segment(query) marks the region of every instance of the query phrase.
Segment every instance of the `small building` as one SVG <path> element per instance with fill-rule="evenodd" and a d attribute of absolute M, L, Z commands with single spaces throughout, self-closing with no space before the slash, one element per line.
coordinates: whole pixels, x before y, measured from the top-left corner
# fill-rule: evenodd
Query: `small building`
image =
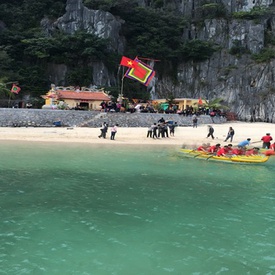
<path fill-rule="evenodd" d="M 47 94 L 42 96 L 45 100 L 45 105 L 41 108 L 46 109 L 51 109 L 62 108 L 62 106 L 69 109 L 88 110 L 100 110 L 102 101 L 108 102 L 111 101 L 111 97 L 106 93 L 103 90 L 91 89 L 85 87 L 79 88 L 75 88 L 70 86 L 68 87 L 56 87 L 52 85 L 51 90 Z"/>
<path fill-rule="evenodd" d="M 206 103 L 205 100 L 198 98 L 200 99 L 182 98 L 176 98 L 172 101 L 174 101 L 174 105 L 177 105 L 177 109 L 180 110 L 184 110 L 190 107 L 197 108 Z M 154 99 L 154 102 L 161 103 L 165 103 L 168 101 L 165 99 Z"/>

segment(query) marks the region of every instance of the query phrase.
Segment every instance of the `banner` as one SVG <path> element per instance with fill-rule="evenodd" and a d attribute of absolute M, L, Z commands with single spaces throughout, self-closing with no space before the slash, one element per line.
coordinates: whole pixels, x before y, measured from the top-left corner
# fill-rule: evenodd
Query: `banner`
<path fill-rule="evenodd" d="M 142 83 L 143 85 L 148 86 L 155 74 L 155 72 L 150 66 L 146 64 L 141 61 L 136 57 L 134 60 L 136 62 L 136 66 L 135 64 L 134 67 L 128 69 L 125 75 L 128 78 L 136 80 Z"/>
<path fill-rule="evenodd" d="M 14 84 L 13 85 L 11 89 L 11 92 L 17 94 L 20 92 L 21 88 Z"/>

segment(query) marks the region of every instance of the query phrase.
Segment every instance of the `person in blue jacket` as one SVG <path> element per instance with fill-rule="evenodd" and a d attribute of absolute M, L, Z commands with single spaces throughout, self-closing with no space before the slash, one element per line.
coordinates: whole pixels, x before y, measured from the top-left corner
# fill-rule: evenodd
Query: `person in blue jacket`
<path fill-rule="evenodd" d="M 243 141 L 238 144 L 238 147 L 245 147 L 249 145 L 250 145 L 250 143 L 251 139 L 249 138 L 247 138 L 247 139 Z"/>

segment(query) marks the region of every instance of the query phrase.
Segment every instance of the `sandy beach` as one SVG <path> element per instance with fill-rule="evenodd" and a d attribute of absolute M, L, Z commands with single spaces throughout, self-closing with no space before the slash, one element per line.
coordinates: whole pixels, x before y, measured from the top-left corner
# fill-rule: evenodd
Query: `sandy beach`
<path fill-rule="evenodd" d="M 232 144 L 236 145 L 241 141 L 250 138 L 253 146 L 261 146 L 261 137 L 268 133 L 275 138 L 275 124 L 265 123 L 247 123 L 234 121 L 229 123 L 221 124 L 212 124 L 215 131 L 214 133 L 215 139 L 206 138 L 208 130 L 207 125 L 200 125 L 196 128 L 190 127 L 177 127 L 175 130 L 175 136 L 173 137 L 156 139 L 147 138 L 147 128 L 119 128 L 114 141 L 110 140 L 110 128 L 109 128 L 106 139 L 98 138 L 100 132 L 100 128 L 85 128 L 81 127 L 69 128 L 56 127 L 44 128 L 23 127 L 17 128 L 10 128 L 4 127 L 0 129 L 0 140 L 21 141 L 61 142 L 83 143 L 96 144 L 118 144 L 153 145 L 169 145 L 177 147 L 184 145 L 187 147 L 193 148 L 203 143 L 217 144 L 216 143 L 226 144 L 230 142 L 223 142 L 231 125 L 235 131 L 235 135 Z"/>

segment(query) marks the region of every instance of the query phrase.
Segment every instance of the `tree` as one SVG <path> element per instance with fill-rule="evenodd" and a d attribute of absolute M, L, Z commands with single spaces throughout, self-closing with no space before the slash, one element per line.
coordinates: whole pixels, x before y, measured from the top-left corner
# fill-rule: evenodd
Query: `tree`
<path fill-rule="evenodd" d="M 183 44 L 180 50 L 180 54 L 181 54 L 183 59 L 187 61 L 192 60 L 196 62 L 200 62 L 209 59 L 216 50 L 215 46 L 211 43 L 209 42 L 196 39 L 190 40 Z"/>
<path fill-rule="evenodd" d="M 7 78 L 3 77 L 1 78 L 0 79 L 0 97 L 4 98 L 7 97 L 12 98 L 14 97 L 14 93 L 12 93 L 8 87 L 8 85 L 10 85 L 14 82 L 7 82 Z"/>
<path fill-rule="evenodd" d="M 229 108 L 228 106 L 223 104 L 224 100 L 221 98 L 215 98 L 217 99 L 209 100 L 209 101 L 205 99 L 205 104 L 202 105 L 205 107 L 210 109 L 221 110 L 219 109 L 228 110 Z"/>
<path fill-rule="evenodd" d="M 169 95 L 166 99 L 166 101 L 169 105 L 170 108 L 174 103 L 175 105 L 175 98 L 173 94 L 169 94 Z"/>

